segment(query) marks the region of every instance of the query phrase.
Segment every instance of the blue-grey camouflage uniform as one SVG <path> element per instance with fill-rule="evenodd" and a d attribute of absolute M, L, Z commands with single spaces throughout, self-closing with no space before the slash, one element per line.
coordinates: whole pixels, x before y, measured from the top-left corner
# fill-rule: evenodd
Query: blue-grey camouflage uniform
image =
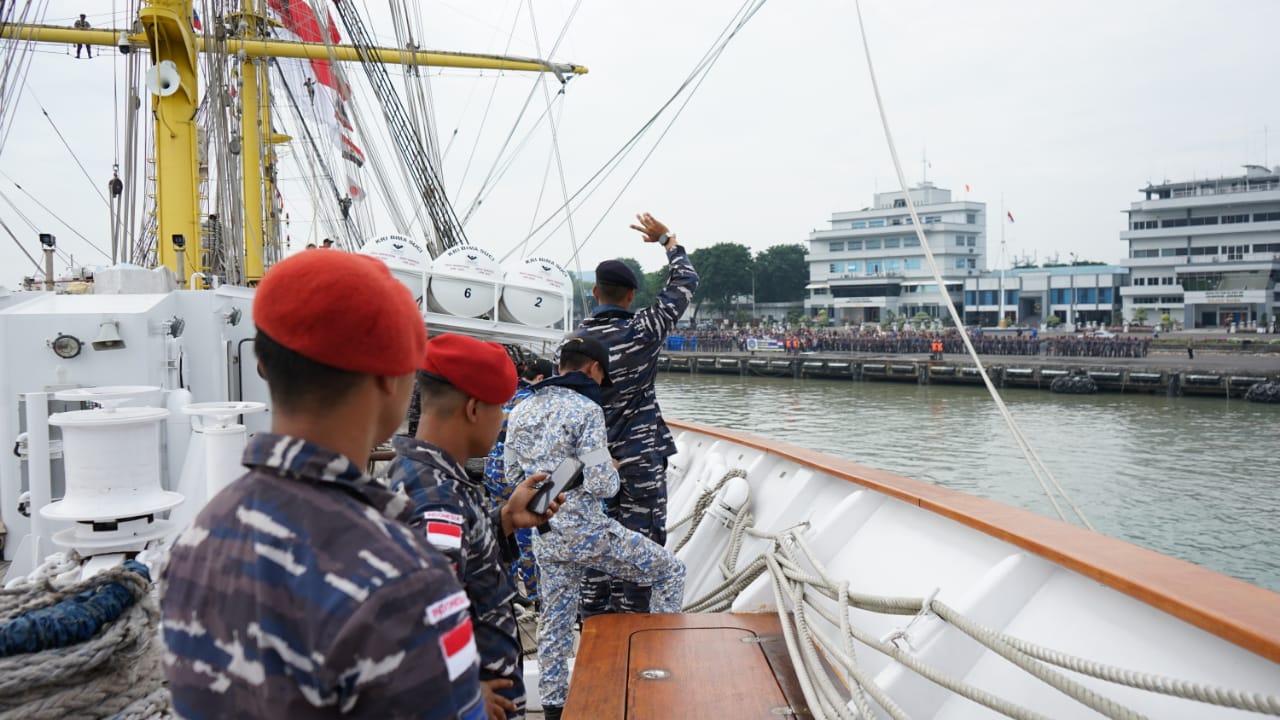
<path fill-rule="evenodd" d="M 522 379 L 515 394 L 503 407 L 504 418 L 498 438 L 485 459 L 485 486 L 493 503 L 506 502 L 517 485 L 507 481 L 504 463 L 504 446 L 510 410 L 531 393 L 530 385 Z M 524 596 L 532 601 L 538 599 L 537 569 L 532 550 L 532 529 L 522 528 L 515 531 L 514 536 L 519 555 L 509 566 L 509 576 L 513 586 L 523 589 Z"/>
<path fill-rule="evenodd" d="M 472 481 L 461 464 L 436 445 L 414 438 L 396 437 L 392 440 L 396 455 L 386 469 L 392 488 L 406 492 L 413 501 L 412 524 L 420 529 L 427 541 L 452 561 L 468 598 L 480 662 L 481 681 L 501 678 L 511 680 L 514 686 L 496 691 L 513 702 L 518 709 L 507 718 L 523 718 L 525 713 L 525 690 L 523 680 L 522 653 L 512 603 L 514 592 L 506 574 L 503 556 L 514 557 L 516 549 L 501 532 L 500 510 L 491 506 L 484 487 Z"/>
<path fill-rule="evenodd" d="M 685 568 L 683 563 L 663 547 L 606 516 L 601 501 L 617 492 L 620 482 L 608 454 L 603 412 L 597 404 L 567 386 L 535 387 L 533 394 L 514 408 L 509 419 L 505 455 L 508 478 L 514 481 L 538 472 L 552 472 L 564 457 L 576 457 L 584 461 L 584 484 L 566 494 L 566 500 L 549 522 L 552 531 L 534 536 L 534 552 L 538 562 L 543 606 L 538 631 L 541 704 L 563 707 L 568 689 L 568 660 L 572 653 L 573 630 L 578 614 L 582 572 L 590 568 L 652 588 L 652 612 L 659 613 L 680 612 Z"/>
<path fill-rule="evenodd" d="M 447 561 L 407 526 L 411 502 L 368 477 L 345 457 L 298 438 L 260 433 L 250 441 L 243 458 L 250 471 L 212 498 L 174 545 L 163 576 L 162 629 L 167 651 L 165 670 L 177 715 L 187 718 L 259 717 L 264 718 L 416 718 L 484 720 L 469 604 Z"/>
<path fill-rule="evenodd" d="M 606 503 L 610 516 L 661 545 L 666 543 L 667 457 L 676 453 L 673 438 L 661 415 L 654 390 L 658 357 L 667 337 L 689 305 L 698 285 L 698 276 L 683 248 L 674 244 L 667 251 L 670 269 L 668 282 L 653 304 L 634 313 L 615 306 L 603 306 L 581 323 L 581 328 L 609 349 L 609 374 L 614 386 L 603 388 L 603 403 L 611 455 L 620 462 L 621 491 Z M 583 590 L 583 616 L 607 612 L 648 612 L 648 590 L 596 573 L 588 573 Z"/>

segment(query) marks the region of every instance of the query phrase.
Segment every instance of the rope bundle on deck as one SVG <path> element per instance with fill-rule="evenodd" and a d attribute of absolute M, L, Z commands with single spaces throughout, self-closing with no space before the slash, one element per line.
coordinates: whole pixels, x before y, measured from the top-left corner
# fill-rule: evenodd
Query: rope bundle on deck
<path fill-rule="evenodd" d="M 35 720 L 46 718 L 146 718 L 167 717 L 170 697 L 163 685 L 162 650 L 157 629 L 160 613 L 150 593 L 150 576 L 145 565 L 132 560 L 68 587 L 58 588 L 45 577 L 27 585 L 0 591 L 0 715 Z"/>

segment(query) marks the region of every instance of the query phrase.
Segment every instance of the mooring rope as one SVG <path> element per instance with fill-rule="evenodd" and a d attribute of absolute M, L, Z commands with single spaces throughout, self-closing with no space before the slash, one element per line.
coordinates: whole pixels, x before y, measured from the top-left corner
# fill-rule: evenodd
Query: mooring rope
<path fill-rule="evenodd" d="M 61 588 L 52 581 L 68 563 L 79 563 L 74 554 L 41 565 L 29 580 L 0 591 L 0 715 L 28 720 L 117 717 L 138 720 L 169 717 L 170 697 L 163 683 L 162 650 L 158 631 L 159 613 L 146 565 L 132 560 L 104 571 L 87 580 Z"/>

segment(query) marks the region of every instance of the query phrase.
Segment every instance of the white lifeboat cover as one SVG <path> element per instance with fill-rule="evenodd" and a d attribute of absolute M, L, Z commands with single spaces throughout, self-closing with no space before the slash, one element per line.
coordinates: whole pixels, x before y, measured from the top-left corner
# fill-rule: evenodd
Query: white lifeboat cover
<path fill-rule="evenodd" d="M 402 235 L 391 234 L 377 237 L 369 240 L 359 249 L 359 253 L 379 258 L 392 267 L 400 267 L 425 270 L 429 267 L 430 259 L 428 254 L 423 246 L 418 240 Z"/>
<path fill-rule="evenodd" d="M 505 271 L 501 310 L 502 320 L 540 327 L 549 327 L 563 320 L 566 304 L 572 301 L 572 282 L 568 273 L 557 262 L 541 257 L 532 257 L 508 265 Z"/>
<path fill-rule="evenodd" d="M 502 278 L 500 266 L 492 254 L 480 248 L 468 244 L 451 248 L 431 261 L 429 290 L 430 308 L 435 311 L 465 317 L 477 317 L 492 312 L 497 298 L 497 286 Z"/>

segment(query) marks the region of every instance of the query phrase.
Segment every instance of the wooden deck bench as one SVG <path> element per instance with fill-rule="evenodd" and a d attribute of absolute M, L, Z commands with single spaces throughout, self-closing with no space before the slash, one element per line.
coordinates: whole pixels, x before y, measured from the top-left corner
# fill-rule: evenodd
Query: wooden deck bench
<path fill-rule="evenodd" d="M 647 614 L 600 615 L 589 618 L 584 624 L 564 713 L 565 720 L 668 720 L 672 718 L 806 718 L 810 716 L 789 657 L 778 617 L 773 614 Z"/>

